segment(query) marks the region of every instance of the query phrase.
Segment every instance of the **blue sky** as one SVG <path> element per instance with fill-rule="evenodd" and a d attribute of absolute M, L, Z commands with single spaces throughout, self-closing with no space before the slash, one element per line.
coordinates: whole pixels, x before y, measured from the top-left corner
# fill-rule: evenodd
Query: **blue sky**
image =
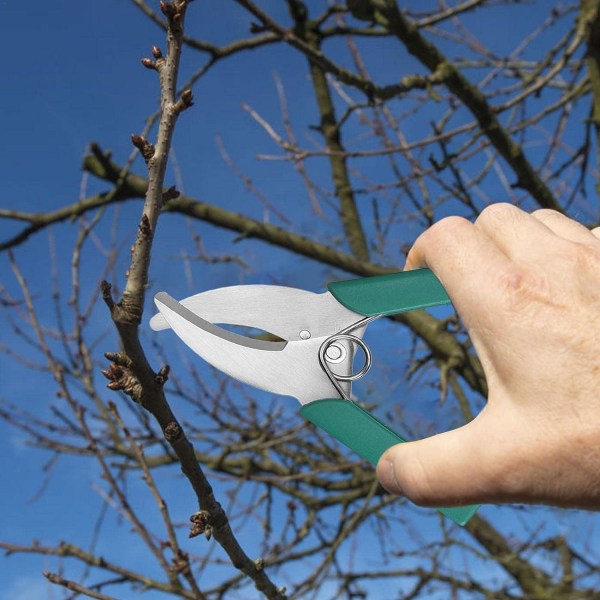
<path fill-rule="evenodd" d="M 99 2 L 1 2 L 0 32 L 6 54 L 0 65 L 3 87 L 0 99 L 0 122 L 3 144 L 0 172 L 4 186 L 1 206 L 27 211 L 48 211 L 72 202 L 81 195 L 106 189 L 103 184 L 83 177 L 79 167 L 87 145 L 95 140 L 122 163 L 131 152 L 130 132 L 142 130 L 145 118 L 157 108 L 156 78 L 138 64 L 154 42 L 164 47 L 162 34 L 129 2 L 110 0 Z M 276 154 L 275 145 L 240 106 L 244 102 L 282 128 L 274 78 L 276 73 L 285 87 L 291 114 L 299 131 L 316 121 L 315 107 L 304 94 L 306 71 L 304 58 L 283 46 L 279 52 L 258 52 L 237 57 L 211 72 L 195 90 L 195 108 L 182 115 L 173 145 L 180 173 L 179 187 L 194 197 L 277 224 L 277 216 L 248 193 L 219 155 L 216 142 L 217 134 L 239 168 L 252 174 L 253 182 L 284 207 L 297 232 L 328 231 L 330 223 L 316 220 L 300 180 L 286 163 L 256 162 L 256 154 Z M 90 525 L 104 503 L 96 488 L 99 473 L 91 463 L 63 457 L 54 468 L 44 493 L 34 500 L 44 478 L 40 453 L 24 444 L 24 436 L 0 422 L 0 466 L 4 483 L 0 488 L 0 539 L 26 544 L 36 537 L 42 544 L 70 538 L 85 546 L 92 542 Z M 233 247 L 250 266 L 246 270 L 229 263 L 205 269 L 201 264 L 184 262 L 178 228 L 189 226 L 167 215 L 160 224 L 151 276 L 153 290 L 164 289 L 179 297 L 210 288 L 239 283 L 286 283 L 320 292 L 333 271 L 256 243 Z M 51 249 L 55 247 L 60 285 L 68 286 L 70 253 L 77 228 L 63 223 L 51 235 L 40 233 L 14 252 L 28 278 L 42 319 L 51 323 L 54 311 L 46 296 L 52 281 Z M 384 324 L 372 325 L 373 348 L 381 357 L 375 387 L 374 397 L 388 410 L 395 406 L 380 384 L 393 386 L 394 398 L 420 399 L 418 404 L 404 404 L 407 415 L 439 411 L 436 393 L 407 384 L 394 369 L 409 336 Z M 581 543 L 597 529 L 598 519 L 583 512 L 533 509 L 530 513 L 489 507 L 482 510 L 504 531 L 521 531 L 528 521 L 543 523 L 548 535 L 560 532 Z M 40 578 L 41 570 L 58 568 L 56 561 L 26 556 L 0 557 L 1 582 L 0 600 L 62 597 Z M 0 397 L 46 415 L 52 382 L 28 367 L 0 357 Z M 204 0 L 191 6 L 188 22 L 189 30 L 217 44 L 247 33 L 248 21 L 224 10 L 219 21 L 205 18 L 223 7 L 219 0 Z M 471 19 L 490 45 L 500 51 L 508 44 L 505 28 L 528 30 L 528 19 L 515 21 L 509 12 L 477 13 Z M 108 533 L 99 542 L 131 564 L 144 564 L 148 557 L 133 544 L 128 531 L 110 511 L 107 520 Z M 413 64 L 408 56 L 400 59 L 384 44 L 367 53 L 372 74 L 384 81 L 393 81 L 399 69 Z M 129 203 L 113 233 L 114 218 L 99 230 L 99 246 L 108 244 L 113 234 L 126 247 L 136 227 L 139 203 Z M 181 521 L 187 517 L 191 497 L 180 478 L 170 473 L 164 487 L 171 508 Z M 231 253 L 234 235 L 204 225 L 198 229 L 210 254 Z M 84 283 L 88 297 L 98 280 L 99 248 L 85 252 Z M 107 348 L 117 342 L 100 305 L 92 330 L 96 335 L 106 332 Z M 16 285 L 5 256 L 0 256 L 0 282 L 16 295 Z M 158 340 L 172 354 L 192 358 L 178 347 L 174 337 L 164 333 Z M 150 496 L 139 494 L 140 509 L 150 519 L 159 517 Z M 198 56 L 186 50 L 182 67 L 183 81 L 198 65 Z M 316 163 L 307 164 L 316 181 L 328 182 L 326 172 Z M 285 21 L 282 3 L 272 0 L 262 4 Z M 402 264 L 398 248 L 391 243 L 387 255 L 390 264 Z M 18 351 L 29 351 L 20 339 L 0 339 Z M 16 231 L 13 225 L 0 221 L 1 239 Z M 425 537 L 434 521 L 415 517 Z M 486 192 L 503 200 L 499 183 Z M 244 531 L 243 540 L 252 547 L 252 526 Z M 453 412 L 446 406 L 440 422 L 448 422 Z M 125 269 L 127 252 L 123 252 L 117 271 Z M 419 229 L 411 225 L 407 237 L 416 236 Z M 171 168 L 168 176 L 175 181 L 179 172 Z M 283 399 L 290 411 L 295 409 L 292 400 Z"/>

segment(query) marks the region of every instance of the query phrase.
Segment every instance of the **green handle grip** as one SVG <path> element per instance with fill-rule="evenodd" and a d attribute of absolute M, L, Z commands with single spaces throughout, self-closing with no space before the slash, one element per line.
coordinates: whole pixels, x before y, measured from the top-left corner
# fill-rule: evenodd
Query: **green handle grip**
<path fill-rule="evenodd" d="M 430 269 L 418 269 L 358 279 L 329 283 L 328 288 L 332 295 L 343 305 L 353 311 L 367 316 L 396 314 L 450 303 L 450 299 L 442 285 Z"/>
<path fill-rule="evenodd" d="M 338 398 L 336 399 L 324 399 L 311 402 L 302 406 L 300 413 L 303 417 L 327 432 L 375 466 L 383 454 L 389 447 L 407 441 L 357 404 L 348 400 Z M 479 506 L 462 506 L 464 507 L 438 508 L 439 512 L 446 516 L 459 525 L 465 525 L 477 510 Z"/>

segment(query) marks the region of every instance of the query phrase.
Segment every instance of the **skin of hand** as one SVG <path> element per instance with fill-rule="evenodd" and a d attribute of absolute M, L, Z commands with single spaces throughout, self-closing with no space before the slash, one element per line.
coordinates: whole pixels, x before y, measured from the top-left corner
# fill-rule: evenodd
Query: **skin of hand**
<path fill-rule="evenodd" d="M 591 230 L 555 211 L 544 209 L 529 214 L 509 204 L 494 204 L 485 209 L 474 223 L 459 217 L 444 218 L 427 230 L 417 240 L 408 255 L 405 270 L 428 267 L 439 277 L 466 327 L 485 372 L 489 390 L 487 404 L 475 419 L 463 427 L 422 440 L 396 445 L 385 452 L 377 465 L 377 477 L 390 493 L 403 495 L 422 506 L 447 506 L 477 503 L 535 503 L 600 510 L 600 228 Z"/>

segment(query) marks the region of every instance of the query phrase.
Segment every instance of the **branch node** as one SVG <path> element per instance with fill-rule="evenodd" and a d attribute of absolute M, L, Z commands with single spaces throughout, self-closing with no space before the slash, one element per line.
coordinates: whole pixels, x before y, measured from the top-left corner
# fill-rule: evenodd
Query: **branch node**
<path fill-rule="evenodd" d="M 162 200 L 163 206 L 167 204 L 169 201 L 179 197 L 180 196 L 180 192 L 174 187 L 176 186 L 172 186 L 169 188 L 164 192 L 163 191 Z"/>
<path fill-rule="evenodd" d="M 180 573 L 184 575 L 189 575 L 191 572 L 189 558 L 187 554 L 182 552 L 181 555 L 177 556 L 172 559 L 172 566 L 168 569 L 173 573 Z"/>
<path fill-rule="evenodd" d="M 184 0 L 168 2 L 161 0 L 160 5 L 161 12 L 166 16 L 171 25 L 180 26 L 187 4 L 189 0 Z"/>
<path fill-rule="evenodd" d="M 209 511 L 205 510 L 201 510 L 189 516 L 192 524 L 190 529 L 189 538 L 193 538 L 203 533 L 208 541 L 212 535 L 212 526 L 210 525 L 211 515 Z"/>
<path fill-rule="evenodd" d="M 172 19 L 174 14 L 175 14 L 175 7 L 174 7 L 172 2 L 168 2 L 161 0 L 159 4 L 161 12 L 170 20 Z"/>
<path fill-rule="evenodd" d="M 109 381 L 107 387 L 114 391 L 120 390 L 132 398 L 135 402 L 140 403 L 142 398 L 143 392 L 142 386 L 138 379 L 130 368 L 114 362 L 110 364 L 109 369 L 100 371 Z M 127 359 L 130 364 L 132 362 Z"/>
<path fill-rule="evenodd" d="M 182 433 L 182 431 L 179 425 L 176 421 L 170 421 L 164 429 L 164 435 L 166 439 L 170 442 L 172 442 L 178 438 Z"/>
<path fill-rule="evenodd" d="M 141 220 L 139 227 L 140 234 L 145 237 L 150 237 L 152 233 L 150 222 L 148 216 L 144 213 Z"/>
<path fill-rule="evenodd" d="M 163 386 L 167 381 L 169 376 L 170 368 L 169 364 L 164 364 L 155 376 L 155 381 L 158 385 Z"/>

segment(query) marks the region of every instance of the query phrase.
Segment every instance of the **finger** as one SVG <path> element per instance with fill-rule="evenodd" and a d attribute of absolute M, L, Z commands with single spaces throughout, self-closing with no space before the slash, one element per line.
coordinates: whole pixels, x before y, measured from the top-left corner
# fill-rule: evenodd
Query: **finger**
<path fill-rule="evenodd" d="M 587 244 L 591 243 L 597 245 L 597 237 L 586 227 L 580 223 L 567 217 L 561 213 L 557 211 L 549 209 L 540 209 L 531 213 L 532 217 L 540 221 L 554 233 L 559 236 L 565 239 L 573 242 Z"/>
<path fill-rule="evenodd" d="M 459 253 L 460 249 L 459 244 L 463 237 L 474 240 L 476 235 L 473 229 L 473 225 L 467 220 L 461 217 L 452 216 L 440 220 L 423 232 L 414 243 L 409 252 L 406 259 L 404 270 L 411 270 L 421 268 L 429 268 L 433 270 L 437 266 L 443 263 L 443 257 L 448 255 L 450 249 L 455 257 L 452 261 L 463 263 L 466 253 Z"/>
<path fill-rule="evenodd" d="M 489 237 L 492 241 L 509 259 L 518 261 L 536 259 L 543 260 L 547 258 L 548 249 L 552 248 L 560 251 L 561 244 L 566 246 L 567 242 L 564 238 L 558 236 L 540 220 L 513 205 L 505 203 L 497 203 L 489 206 L 481 212 L 474 225 L 480 231 Z"/>
<path fill-rule="evenodd" d="M 416 240 L 407 257 L 405 270 L 427 267 L 431 269 L 441 281 L 458 312 L 464 316 L 481 313 L 481 305 L 494 296 L 497 285 L 497 275 L 506 269 L 508 261 L 488 237 L 480 232 L 467 220 L 460 217 L 449 217 L 441 220 L 428 229 Z"/>
<path fill-rule="evenodd" d="M 417 504 L 427 506 L 452 506 L 491 501 L 500 501 L 503 496 L 501 485 L 505 478 L 500 476 L 503 461 L 496 459 L 497 448 L 507 448 L 503 440 L 494 440 L 494 434 L 503 430 L 497 427 L 489 433 L 483 413 L 477 419 L 461 428 L 418 441 L 399 444 L 387 450 L 377 464 L 377 476 L 383 487 L 391 493 L 405 496 Z"/>

